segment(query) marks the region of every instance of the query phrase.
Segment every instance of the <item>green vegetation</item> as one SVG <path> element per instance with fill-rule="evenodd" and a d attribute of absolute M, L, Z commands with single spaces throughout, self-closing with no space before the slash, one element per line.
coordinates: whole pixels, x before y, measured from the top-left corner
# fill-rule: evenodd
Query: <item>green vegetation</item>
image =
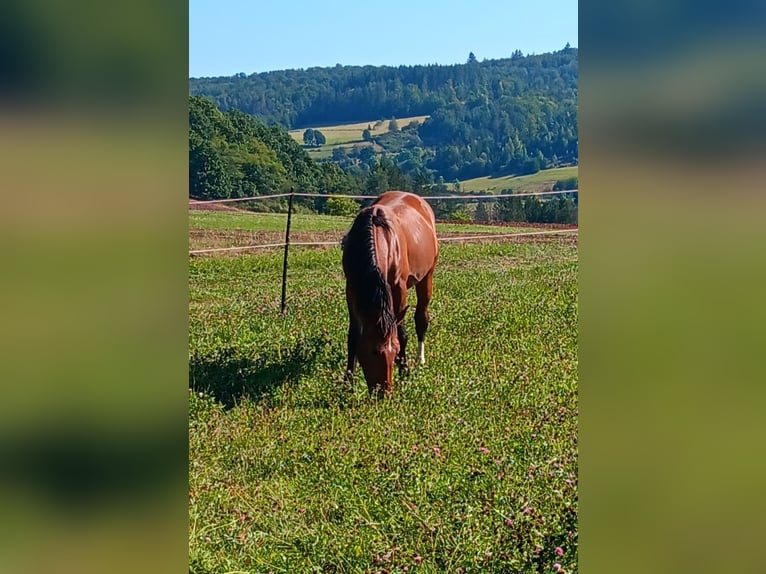
<path fill-rule="evenodd" d="M 268 213 L 201 211 L 190 211 L 189 216 L 189 225 L 191 229 L 208 230 L 222 230 L 253 231 L 275 233 L 284 233 L 286 224 L 286 214 Z M 315 232 L 319 233 L 332 232 L 345 233 L 350 227 L 353 218 L 346 216 L 337 216 L 306 214 L 294 214 L 291 221 L 291 230 L 297 232 Z M 437 233 L 464 233 L 503 234 L 519 231 L 523 231 L 527 228 L 521 228 L 465 224 L 446 223 L 438 222 L 437 227 Z"/>
<path fill-rule="evenodd" d="M 361 374 L 352 389 L 340 383 L 345 361 L 346 315 L 339 249 L 297 249 L 291 253 L 287 316 L 279 317 L 281 252 L 190 259 L 189 526 L 190 572 L 551 572 L 557 562 L 565 573 L 578 571 L 577 481 L 577 248 L 573 241 L 559 240 L 460 245 L 443 243 L 435 281 L 431 326 L 426 341 L 427 366 L 413 369 L 405 381 L 397 381 L 392 400 L 369 401 Z M 192 212 L 192 228 L 218 215 Z M 416 345 L 411 311 L 407 318 L 412 359 Z M 259 223 L 277 216 L 246 216 Z M 219 215 L 240 222 L 245 219 L 230 213 Z M 344 218 L 326 218 L 333 227 Z"/>
<path fill-rule="evenodd" d="M 224 110 L 239 109 L 269 123 L 276 123 L 289 130 L 362 122 L 347 134 L 322 133 L 327 137 L 327 145 L 312 157 L 327 160 L 327 147 L 352 142 L 375 143 L 373 151 L 360 146 L 346 150 L 348 157 L 331 159 L 347 171 L 364 177 L 373 167 L 373 156 L 384 152 L 409 179 L 425 178 L 429 182 L 462 180 L 480 177 L 530 174 L 546 168 L 576 164 L 578 159 L 578 51 L 568 46 L 554 53 L 524 56 L 517 50 L 510 58 L 480 61 L 473 57 L 466 64 L 388 67 L 356 66 L 279 71 L 244 76 L 190 79 L 190 93 L 208 97 Z M 407 123 L 412 116 L 427 117 L 422 123 Z"/>
<path fill-rule="evenodd" d="M 576 188 L 577 166 L 577 157 L 577 51 L 568 47 L 557 53 L 525 57 L 515 52 L 511 59 L 480 62 L 474 58 L 459 66 L 435 66 L 393 69 L 368 67 L 358 76 L 345 68 L 315 69 L 237 78 L 230 86 L 224 78 L 193 82 L 191 87 L 234 86 L 246 80 L 247 89 L 267 85 L 281 97 L 288 77 L 290 95 L 283 105 L 308 113 L 313 126 L 330 117 L 319 112 L 330 104 L 323 100 L 332 91 L 336 109 L 346 88 L 358 96 L 360 76 L 374 82 L 375 74 L 397 78 L 402 87 L 410 85 L 401 78 L 419 79 L 418 87 L 431 95 L 420 101 L 428 113 L 420 116 L 394 114 L 400 91 L 381 88 L 375 113 L 379 120 L 298 130 L 291 135 L 280 125 L 269 126 L 237 109 L 223 112 L 207 98 L 191 95 L 189 115 L 190 193 L 193 198 L 208 199 L 266 195 L 293 190 L 323 194 L 376 195 L 395 188 L 427 196 L 466 192 L 532 191 Z M 531 199 L 509 209 L 491 202 L 462 204 L 453 201 L 433 204 L 438 218 L 460 222 L 484 222 L 575 223 L 577 219 L 577 198 L 573 196 L 559 200 Z M 295 200 L 297 211 L 350 215 L 356 206 L 323 198 Z M 287 200 L 277 199 L 240 207 L 265 211 L 284 211 Z M 220 101 L 230 108 L 238 97 L 228 92 Z M 291 97 L 302 93 L 299 105 Z M 417 101 L 416 91 L 409 94 Z"/>
<path fill-rule="evenodd" d="M 222 229 L 273 232 L 285 232 L 286 214 L 235 212 L 201 211 L 189 211 L 189 226 L 193 229 Z M 309 214 L 294 215 L 291 221 L 291 229 L 295 231 L 315 231 L 319 232 L 334 231 L 347 231 L 350 226 L 351 219 L 347 217 L 324 216 Z"/>
<path fill-rule="evenodd" d="M 189 97 L 189 158 L 190 196 L 199 199 L 235 198 L 284 192 L 294 188 L 304 192 L 349 193 L 359 192 L 360 184 L 358 179 L 341 171 L 337 165 L 330 163 L 318 164 L 279 126 L 268 127 L 251 116 L 237 110 L 224 113 L 203 97 Z"/>
<path fill-rule="evenodd" d="M 329 147 L 336 145 L 347 143 L 356 143 L 364 141 L 368 141 L 364 136 L 365 131 L 368 131 L 369 141 L 373 138 L 389 132 L 389 123 L 377 123 L 372 121 L 349 124 L 345 124 L 325 125 L 314 128 L 326 136 L 326 145 Z M 428 116 L 413 116 L 397 119 L 399 125 L 406 126 L 414 123 L 418 125 L 422 124 Z M 307 130 L 312 128 L 300 129 L 289 130 L 289 135 L 298 142 L 304 142 L 304 135 Z"/>
<path fill-rule="evenodd" d="M 485 177 L 464 180 L 460 181 L 461 191 L 468 193 L 472 193 L 484 191 L 491 191 L 497 193 L 510 189 L 517 193 L 547 191 L 552 190 L 557 181 L 578 177 L 578 166 L 570 166 L 543 170 L 534 174 L 521 176 Z"/>
<path fill-rule="evenodd" d="M 321 131 L 309 128 L 303 132 L 303 142 L 306 146 L 318 148 L 322 146 L 326 143 L 326 138 Z"/>

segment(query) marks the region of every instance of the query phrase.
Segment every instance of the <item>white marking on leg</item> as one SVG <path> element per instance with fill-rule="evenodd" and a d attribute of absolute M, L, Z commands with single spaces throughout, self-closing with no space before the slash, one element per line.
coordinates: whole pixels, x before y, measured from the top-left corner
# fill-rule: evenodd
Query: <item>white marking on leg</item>
<path fill-rule="evenodd" d="M 424 343 L 423 341 L 419 341 L 418 345 L 418 349 L 419 363 L 421 364 L 425 364 Z"/>

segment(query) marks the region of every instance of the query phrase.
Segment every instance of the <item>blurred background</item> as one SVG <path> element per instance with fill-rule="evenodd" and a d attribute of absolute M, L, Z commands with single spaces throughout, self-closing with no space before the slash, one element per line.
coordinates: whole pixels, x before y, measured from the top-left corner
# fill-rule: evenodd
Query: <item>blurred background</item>
<path fill-rule="evenodd" d="M 9 0 L 0 9 L 0 235 L 3 248 L 0 254 L 0 491 L 0 572 L 122 572 L 181 571 L 187 567 L 186 273 L 187 115 L 187 4 L 183 2 L 69 2 Z"/>
<path fill-rule="evenodd" d="M 760 350 L 766 334 L 764 197 L 766 96 L 764 4 L 746 1 L 703 3 L 684 1 L 615 3 L 589 0 L 580 3 L 580 183 L 582 189 L 580 223 L 580 492 L 581 564 L 584 572 L 604 572 L 616 567 L 625 572 L 712 572 L 762 569 L 759 540 L 766 534 L 762 489 L 766 474 L 757 454 L 766 440 L 763 418 L 765 371 Z"/>

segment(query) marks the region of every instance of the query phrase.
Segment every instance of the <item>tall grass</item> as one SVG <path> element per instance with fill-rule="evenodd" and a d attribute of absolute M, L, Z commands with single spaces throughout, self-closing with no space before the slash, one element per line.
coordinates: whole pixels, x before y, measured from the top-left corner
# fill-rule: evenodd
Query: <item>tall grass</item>
<path fill-rule="evenodd" d="M 391 400 L 369 400 L 361 374 L 351 389 L 340 382 L 345 362 L 346 314 L 339 249 L 297 250 L 291 255 L 287 315 L 279 316 L 281 254 L 274 253 L 190 260 L 189 521 L 190 572 L 496 572 L 577 570 L 577 248 L 571 241 L 557 241 L 470 245 L 443 245 L 435 279 L 431 326 L 426 339 L 427 364 L 397 383 Z M 416 341 L 411 310 L 406 320 L 410 336 L 409 357 L 415 357 Z"/>

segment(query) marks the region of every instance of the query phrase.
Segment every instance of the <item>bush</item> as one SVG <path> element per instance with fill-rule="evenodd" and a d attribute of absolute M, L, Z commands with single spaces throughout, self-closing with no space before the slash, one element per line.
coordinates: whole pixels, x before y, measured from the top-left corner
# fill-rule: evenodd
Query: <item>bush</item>
<path fill-rule="evenodd" d="M 359 211 L 360 207 L 359 203 L 351 198 L 341 197 L 331 197 L 326 200 L 324 208 L 324 212 L 329 215 L 346 216 L 354 216 Z"/>
<path fill-rule="evenodd" d="M 458 223 L 471 223 L 473 220 L 471 216 L 464 207 L 461 206 L 451 213 L 449 217 L 450 221 Z"/>
<path fill-rule="evenodd" d="M 574 177 L 561 180 L 557 180 L 553 187 L 553 191 L 557 191 L 570 190 L 578 189 L 578 177 Z"/>

